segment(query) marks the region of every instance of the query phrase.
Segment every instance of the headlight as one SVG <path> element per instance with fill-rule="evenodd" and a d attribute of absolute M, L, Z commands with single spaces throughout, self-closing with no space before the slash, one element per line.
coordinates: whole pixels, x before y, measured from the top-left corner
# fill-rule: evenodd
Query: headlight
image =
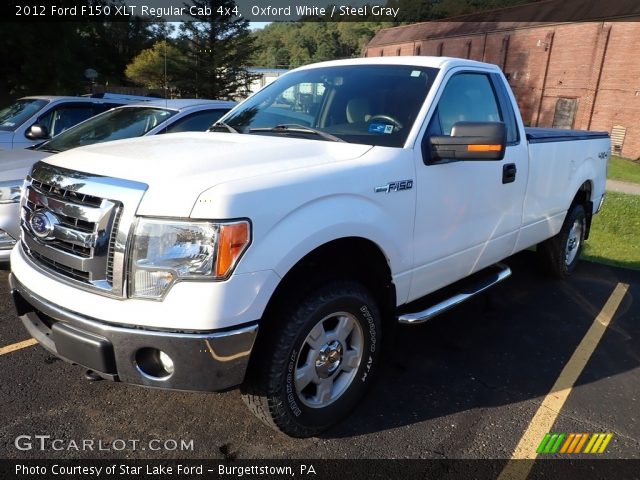
<path fill-rule="evenodd" d="M 130 297 L 160 299 L 166 293 L 173 283 L 180 279 L 205 279 L 222 280 L 228 277 L 250 242 L 250 225 L 248 221 L 241 221 L 226 223 L 217 223 L 205 221 L 182 221 L 141 218 L 137 222 L 131 255 L 130 282 Z"/>
<path fill-rule="evenodd" d="M 22 190 L 23 180 L 16 180 L 14 181 L 0 182 L 0 204 L 19 203 Z"/>

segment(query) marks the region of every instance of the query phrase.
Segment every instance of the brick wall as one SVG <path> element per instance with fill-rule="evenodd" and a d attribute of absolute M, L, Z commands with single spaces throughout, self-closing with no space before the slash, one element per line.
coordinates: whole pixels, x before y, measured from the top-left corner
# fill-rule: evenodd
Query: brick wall
<path fill-rule="evenodd" d="M 532 126 L 551 127 L 555 119 L 561 124 L 572 128 L 611 131 L 615 124 L 627 128 L 621 155 L 632 158 L 640 158 L 640 22 L 587 22 L 582 23 L 520 27 L 516 24 L 508 28 L 468 35 L 424 39 L 418 38 L 393 44 L 372 46 L 366 49 L 366 56 L 419 55 L 446 56 L 475 59 L 499 65 L 507 76 L 518 102 L 525 123 Z M 567 114 L 562 123 L 560 116 L 556 117 L 556 107 L 559 101 L 561 105 L 572 105 L 575 110 L 573 115 Z M 451 23 L 451 30 L 456 31 L 455 24 Z"/>

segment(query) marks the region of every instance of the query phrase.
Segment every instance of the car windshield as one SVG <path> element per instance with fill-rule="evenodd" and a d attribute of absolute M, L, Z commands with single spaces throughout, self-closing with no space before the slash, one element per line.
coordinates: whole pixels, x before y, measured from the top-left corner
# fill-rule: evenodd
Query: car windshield
<path fill-rule="evenodd" d="M 433 68 L 401 65 L 350 65 L 307 69 L 285 75 L 253 96 L 224 118 L 217 126 L 218 131 L 235 131 L 246 134 L 284 135 L 314 139 L 396 147 L 402 147 L 434 80 L 439 70 Z"/>
<path fill-rule="evenodd" d="M 59 152 L 78 147 L 96 143 L 142 136 L 177 113 L 178 111 L 151 107 L 120 107 L 101 114 L 63 132 L 52 139 L 38 146 L 37 149 L 46 151 Z"/>
<path fill-rule="evenodd" d="M 23 124 L 26 121 L 45 106 L 48 102 L 47 100 L 37 99 L 21 99 L 7 107 L 0 109 L 0 131 L 13 131 Z"/>

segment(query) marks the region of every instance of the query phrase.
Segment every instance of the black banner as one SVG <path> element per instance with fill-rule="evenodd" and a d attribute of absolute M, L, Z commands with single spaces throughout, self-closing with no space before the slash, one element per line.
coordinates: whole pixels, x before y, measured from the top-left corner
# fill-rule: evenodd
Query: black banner
<path fill-rule="evenodd" d="M 451 459 L 419 460 L 264 460 L 255 459 L 223 462 L 211 460 L 138 460 L 134 461 L 112 460 L 0 460 L 0 478 L 4 480 L 25 479 L 64 479 L 73 480 L 96 479 L 167 479 L 272 478 L 355 479 L 423 479 L 452 480 L 485 479 L 502 478 L 514 480 L 535 479 L 592 480 L 599 479 L 632 480 L 640 479 L 640 460 L 545 459 L 541 460 L 457 460 Z M 511 475 L 506 475 L 503 471 L 509 462 L 518 462 L 520 468 L 511 468 Z M 512 476 L 514 472 L 524 472 L 521 476 Z"/>
<path fill-rule="evenodd" d="M 383 21 L 399 23 L 428 21 L 441 19 L 445 16 L 438 6 L 438 0 L 237 0 L 235 2 L 179 0 L 13 0 L 0 3 L 0 20 L 5 21 L 69 21 L 129 21 L 137 17 L 149 21 L 187 22 L 194 21 L 199 17 L 215 15 L 233 18 L 240 18 L 255 22 L 298 21 Z M 635 0 L 614 0 L 591 2 L 580 0 L 550 0 L 542 2 L 533 0 L 512 7 L 486 11 L 487 6 L 481 2 L 466 0 L 466 4 L 461 1 L 463 15 L 454 17 L 455 21 L 466 22 L 525 22 L 544 23 L 612 20 L 635 21 L 640 19 L 640 3 Z"/>

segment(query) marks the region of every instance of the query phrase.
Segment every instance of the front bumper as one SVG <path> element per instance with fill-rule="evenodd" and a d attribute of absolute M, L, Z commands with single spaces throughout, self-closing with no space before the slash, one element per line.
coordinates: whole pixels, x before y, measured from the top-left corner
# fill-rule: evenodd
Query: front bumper
<path fill-rule="evenodd" d="M 81 365 L 94 371 L 104 378 L 143 386 L 190 391 L 218 391 L 242 384 L 258 328 L 257 321 L 232 330 L 188 333 L 145 329 L 109 324 L 73 312 L 51 303 L 30 291 L 12 275 L 9 277 L 13 298 L 19 317 L 30 334 L 49 352 L 68 362 Z M 154 368 L 157 357 L 152 354 L 161 351 L 170 357 L 173 363 L 173 371 L 169 374 Z"/>

